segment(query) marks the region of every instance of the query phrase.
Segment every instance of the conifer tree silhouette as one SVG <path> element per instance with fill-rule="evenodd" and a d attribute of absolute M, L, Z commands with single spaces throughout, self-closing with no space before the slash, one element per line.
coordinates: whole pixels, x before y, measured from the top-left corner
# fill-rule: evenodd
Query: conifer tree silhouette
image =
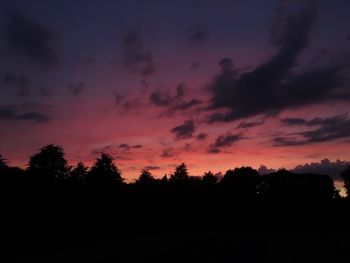
<path fill-rule="evenodd" d="M 39 152 L 33 155 L 30 159 L 27 170 L 29 174 L 36 176 L 49 178 L 52 179 L 64 179 L 68 176 L 69 170 L 68 162 L 64 157 L 64 152 L 62 147 L 57 145 L 50 144 L 41 148 Z"/>
<path fill-rule="evenodd" d="M 87 174 L 86 179 L 86 183 L 91 184 L 101 185 L 116 184 L 120 184 L 122 183 L 124 179 L 122 178 L 121 173 L 117 166 L 115 165 L 114 160 L 111 156 L 105 153 L 101 153 L 101 157 L 97 158 L 95 163 L 91 168 L 90 172 Z"/>

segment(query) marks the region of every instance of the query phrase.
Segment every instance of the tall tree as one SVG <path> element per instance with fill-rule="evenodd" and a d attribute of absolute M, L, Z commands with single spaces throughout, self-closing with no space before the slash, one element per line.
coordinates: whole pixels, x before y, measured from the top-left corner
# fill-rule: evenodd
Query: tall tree
<path fill-rule="evenodd" d="M 220 182 L 220 185 L 237 197 L 248 198 L 253 198 L 257 196 L 259 186 L 261 178 L 257 170 L 250 167 L 240 167 L 233 170 L 228 170 L 223 178 Z"/>
<path fill-rule="evenodd" d="M 154 181 L 155 183 L 155 179 L 150 172 L 146 170 L 142 170 L 140 175 L 138 179 L 136 181 L 137 184 L 144 185 L 149 185 L 153 183 Z"/>
<path fill-rule="evenodd" d="M 213 185 L 217 183 L 218 179 L 211 171 L 207 171 L 209 172 L 205 172 L 205 174 L 204 174 L 202 179 L 203 183 L 210 185 Z"/>
<path fill-rule="evenodd" d="M 90 171 L 86 177 L 86 182 L 90 184 L 102 185 L 113 184 L 121 184 L 123 181 L 120 170 L 117 167 L 114 162 L 114 159 L 110 155 L 103 153 L 101 153 L 101 157 L 97 158 L 95 164 L 92 166 Z"/>
<path fill-rule="evenodd" d="M 87 174 L 88 168 L 81 162 L 80 162 L 75 166 L 70 173 L 70 177 L 71 181 L 75 182 L 79 182 L 83 180 Z"/>
<path fill-rule="evenodd" d="M 169 180 L 171 181 L 169 182 L 181 182 L 188 181 L 189 177 L 189 175 L 187 167 L 184 162 L 182 164 L 176 167 L 174 174 L 171 175 Z"/>
<path fill-rule="evenodd" d="M 6 160 L 0 153 L 0 171 L 4 170 L 8 168 L 8 165 Z"/>
<path fill-rule="evenodd" d="M 67 161 L 64 157 L 64 152 L 62 147 L 57 145 L 50 144 L 41 148 L 39 152 L 33 155 L 30 159 L 28 166 L 28 173 L 32 175 L 56 179 L 62 179 L 66 178 L 69 172 L 69 167 Z"/>

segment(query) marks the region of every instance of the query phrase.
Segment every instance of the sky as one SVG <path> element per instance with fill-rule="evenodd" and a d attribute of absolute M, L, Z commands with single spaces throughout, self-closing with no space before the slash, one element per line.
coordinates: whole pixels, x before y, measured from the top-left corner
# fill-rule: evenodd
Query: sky
<path fill-rule="evenodd" d="M 268 1 L 254 0 L 119 0 L 74 0 L 47 1 L 41 0 L 0 0 L 0 153 L 8 159 L 11 165 L 25 167 L 30 156 L 43 146 L 51 143 L 63 146 L 69 163 L 73 165 L 81 160 L 90 166 L 102 151 L 112 155 L 125 178 L 130 181 L 137 177 L 142 169 L 150 170 L 156 177 L 171 173 L 178 164 L 185 162 L 193 175 L 201 175 L 208 170 L 219 173 L 238 166 L 251 166 L 266 171 L 283 167 L 300 171 L 316 168 L 323 172 L 338 171 L 350 164 L 350 18 L 350 1 L 344 0 L 274 0 Z"/>

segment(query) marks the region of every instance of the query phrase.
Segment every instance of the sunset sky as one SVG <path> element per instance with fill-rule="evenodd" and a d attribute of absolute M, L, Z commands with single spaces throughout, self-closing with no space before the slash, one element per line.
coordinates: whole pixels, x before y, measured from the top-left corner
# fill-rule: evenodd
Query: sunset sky
<path fill-rule="evenodd" d="M 344 0 L 289 0 L 272 1 L 250 0 L 115 0 L 62 0 L 58 1 L 30 0 L 0 0 L 0 153 L 9 160 L 10 164 L 25 167 L 29 157 L 45 144 L 53 143 L 63 146 L 70 165 L 82 161 L 90 165 L 101 152 L 111 154 L 125 177 L 131 180 L 137 177 L 141 169 L 146 168 L 158 177 L 171 173 L 176 165 L 185 161 L 192 175 L 202 175 L 205 171 L 224 172 L 230 168 L 244 165 L 258 168 L 262 164 L 269 168 L 292 168 L 298 165 L 329 159 L 322 164 L 344 165 L 350 158 L 350 1 Z"/>

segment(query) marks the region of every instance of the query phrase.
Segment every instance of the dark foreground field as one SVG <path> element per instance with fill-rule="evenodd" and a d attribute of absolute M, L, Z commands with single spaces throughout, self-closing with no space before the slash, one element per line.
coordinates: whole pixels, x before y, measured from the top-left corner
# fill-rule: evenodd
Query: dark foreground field
<path fill-rule="evenodd" d="M 67 225 L 60 229 L 49 229 L 37 232 L 33 229 L 27 232 L 15 233 L 8 232 L 1 235 L 1 262 L 321 262 L 349 262 L 349 255 L 350 247 L 348 238 L 350 231 L 338 228 L 334 226 L 330 227 L 300 228 L 292 227 L 275 227 L 257 228 L 236 226 L 232 227 L 214 226 L 209 227 L 197 226 L 184 226 L 175 228 L 143 228 L 133 227 L 121 228 L 106 224 L 93 224 Z"/>
<path fill-rule="evenodd" d="M 89 169 L 80 164 L 72 170 L 67 164 L 59 147 L 48 145 L 31 158 L 28 169 L 9 167 L 3 159 L 0 171 L 0 262 L 198 262 L 350 262 L 350 198 L 340 197 L 331 177 L 317 174 L 296 174 L 283 170 L 264 175 L 249 167 L 236 168 L 228 171 L 220 181 L 210 172 L 201 177 L 190 176 L 184 163 L 178 166 L 169 178 L 155 179 L 148 171 L 144 171 L 134 183 L 125 183 L 111 157 L 105 154 L 98 158 L 94 166 Z M 350 192 L 350 167 L 343 174 L 346 190 Z"/>

